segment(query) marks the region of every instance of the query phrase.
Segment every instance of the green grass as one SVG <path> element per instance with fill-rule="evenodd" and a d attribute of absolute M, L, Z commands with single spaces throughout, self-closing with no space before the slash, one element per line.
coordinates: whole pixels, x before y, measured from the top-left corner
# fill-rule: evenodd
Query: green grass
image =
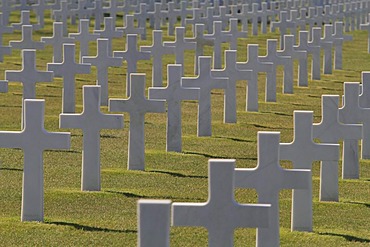
<path fill-rule="evenodd" d="M 258 131 L 281 131 L 281 142 L 293 141 L 293 110 L 313 110 L 315 122 L 321 121 L 321 94 L 342 94 L 343 81 L 360 81 L 361 72 L 370 68 L 370 56 L 367 52 L 367 32 L 357 31 L 351 33 L 355 41 L 345 43 L 343 50 L 343 71 L 335 70 L 332 75 L 322 75 L 322 80 L 310 81 L 308 89 L 295 87 L 292 95 L 282 94 L 282 69 L 278 71 L 277 103 L 264 103 L 264 74 L 259 77 L 259 113 L 245 113 L 245 81 L 237 84 L 238 124 L 223 124 L 223 91 L 217 90 L 212 91 L 212 137 L 197 138 L 196 131 L 197 101 L 187 101 L 183 102 L 183 153 L 165 153 L 166 133 L 166 114 L 147 114 L 145 122 L 146 152 L 146 171 L 127 171 L 127 141 L 129 117 L 125 113 L 125 128 L 120 130 L 102 130 L 101 135 L 102 192 L 80 192 L 82 134 L 80 130 L 62 130 L 72 132 L 71 151 L 45 151 L 44 157 L 45 201 L 45 223 L 21 223 L 20 219 L 23 154 L 20 150 L 0 149 L 1 172 L 0 189 L 1 204 L 0 211 L 0 246 L 136 246 L 137 226 L 136 203 L 141 198 L 169 199 L 175 202 L 205 202 L 208 196 L 207 165 L 208 158 L 235 158 L 237 167 L 252 167 L 256 165 L 257 146 L 256 139 Z M 282 191 L 280 196 L 281 246 L 370 246 L 370 161 L 361 160 L 360 180 L 340 180 L 340 203 L 322 203 L 318 202 L 319 162 L 313 164 L 314 212 L 314 229 L 313 233 L 299 232 L 290 232 L 291 191 Z M 22 88 L 19 83 L 10 82 L 8 93 L 0 94 L 1 130 L 20 130 L 21 96 Z M 45 127 L 48 131 L 61 131 L 58 127 L 58 116 L 61 110 L 62 81 L 56 78 L 53 83 L 40 83 L 37 87 L 37 98 L 46 100 Z M 171 246 L 207 246 L 207 232 L 204 228 L 180 227 L 171 227 Z M 125 68 L 111 68 L 109 75 L 109 97 L 123 97 L 125 90 Z M 239 40 L 238 61 L 246 60 L 246 44 L 259 43 L 261 56 L 266 51 L 266 38 L 278 38 L 278 32 Z M 235 233 L 235 246 L 255 246 L 255 229 L 237 229 Z M 20 52 L 16 50 L 1 63 L 0 78 L 4 78 L 4 71 L 8 69 L 19 70 L 21 66 Z M 94 69 L 92 75 L 79 75 L 76 82 L 77 112 L 81 111 L 82 85 L 95 83 Z M 235 197 L 239 203 L 255 203 L 257 198 L 254 190 L 236 189 Z M 47 61 L 51 62 L 52 48 L 48 47 L 42 51 L 37 51 L 37 68 L 45 71 Z M 151 62 L 141 61 L 138 66 L 139 72 L 146 73 L 148 88 L 151 81 Z M 193 52 L 186 54 L 185 71 L 187 76 L 193 76 Z M 52 36 L 51 21 L 47 21 L 45 30 L 35 32 L 34 37 L 38 41 L 41 36 Z M 20 39 L 20 31 L 4 37 L 4 45 L 10 40 Z M 114 50 L 124 50 L 124 40 L 114 40 Z M 146 41 L 139 40 L 139 45 L 149 45 L 151 41 L 151 29 Z M 174 63 L 174 56 L 167 55 L 163 64 Z M 17 23 L 20 15 L 13 12 L 12 21 Z M 96 44 L 91 44 L 91 54 L 95 54 Z M 77 26 L 70 26 L 70 32 L 76 32 Z M 290 162 L 282 162 L 285 167 L 290 167 Z M 165 66 L 163 70 L 165 81 L 167 76 Z M 165 41 L 174 39 L 165 35 Z M 206 55 L 212 54 L 208 47 Z"/>

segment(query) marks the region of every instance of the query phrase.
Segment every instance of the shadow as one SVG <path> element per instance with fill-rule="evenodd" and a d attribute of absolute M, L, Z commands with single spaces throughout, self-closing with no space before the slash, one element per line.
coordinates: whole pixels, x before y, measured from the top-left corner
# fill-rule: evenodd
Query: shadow
<path fill-rule="evenodd" d="M 370 203 L 359 202 L 351 201 L 347 201 L 349 202 L 345 202 L 343 203 L 358 205 L 364 206 L 370 208 Z"/>
<path fill-rule="evenodd" d="M 0 104 L 0 107 L 9 108 L 22 108 L 22 106 L 21 105 L 17 106 L 19 105 L 6 105 L 2 104 L 1 106 Z"/>
<path fill-rule="evenodd" d="M 147 172 L 154 173 L 158 173 L 170 175 L 175 177 L 186 178 L 193 178 L 206 179 L 209 177 L 205 176 L 191 175 L 187 175 L 179 173 L 167 171 L 157 170 L 151 170 Z"/>
<path fill-rule="evenodd" d="M 64 153 L 71 153 L 82 154 L 82 151 L 70 150 L 46 150 L 49 152 Z"/>
<path fill-rule="evenodd" d="M 58 98 L 61 96 L 53 95 L 39 95 L 40 97 L 47 98 Z"/>
<path fill-rule="evenodd" d="M 101 138 L 117 139 L 119 138 L 119 137 L 112 135 L 100 135 Z"/>
<path fill-rule="evenodd" d="M 129 192 L 116 191 L 106 190 L 107 191 L 103 191 L 105 192 L 113 194 L 116 194 L 124 196 L 130 198 L 139 198 L 137 199 L 144 198 L 154 198 L 152 197 L 142 195 Z"/>
<path fill-rule="evenodd" d="M 101 232 L 120 233 L 135 233 L 136 235 L 137 231 L 135 230 L 120 230 L 104 228 L 94 227 L 83 225 L 75 223 L 67 222 L 61 222 L 55 221 L 57 222 L 50 221 L 52 222 L 46 222 L 44 223 L 54 225 L 61 226 L 65 226 L 72 227 L 78 230 L 80 230 L 92 232 Z"/>
<path fill-rule="evenodd" d="M 196 152 L 190 151 L 184 151 L 181 153 L 185 154 L 196 155 L 203 156 L 207 158 L 218 159 L 233 159 L 248 160 L 252 160 L 257 161 L 257 158 L 253 157 L 233 157 L 219 156 L 203 153 Z"/>
<path fill-rule="evenodd" d="M 240 142 L 253 143 L 254 141 L 237 138 L 224 136 L 215 136 L 212 138 L 225 139 L 230 140 L 238 142 Z"/>
<path fill-rule="evenodd" d="M 23 169 L 17 168 L 13 168 L 1 167 L 0 170 L 9 171 L 19 171 L 23 172 Z"/>
<path fill-rule="evenodd" d="M 326 232 L 322 233 L 320 232 L 317 234 L 321 235 L 334 236 L 338 237 L 342 237 L 346 239 L 347 241 L 354 242 L 366 243 L 370 243 L 370 239 L 360 238 L 353 236 L 344 234 L 330 233 Z"/>

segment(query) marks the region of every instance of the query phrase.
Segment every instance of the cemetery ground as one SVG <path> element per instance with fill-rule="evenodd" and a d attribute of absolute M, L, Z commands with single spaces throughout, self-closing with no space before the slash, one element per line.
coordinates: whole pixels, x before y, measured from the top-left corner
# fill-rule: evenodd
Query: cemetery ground
<path fill-rule="evenodd" d="M 223 90 L 212 90 L 212 137 L 197 137 L 197 101 L 186 101 L 182 103 L 183 153 L 166 152 L 166 114 L 147 114 L 145 119 L 146 171 L 127 171 L 127 155 L 129 116 L 124 114 L 125 128 L 118 130 L 101 130 L 101 170 L 102 190 L 98 192 L 80 192 L 82 148 L 82 132 L 78 130 L 59 129 L 59 116 L 62 105 L 62 80 L 56 77 L 52 83 L 38 83 L 37 88 L 37 98 L 45 100 L 45 129 L 49 131 L 72 131 L 71 149 L 66 151 L 44 151 L 45 208 L 45 222 L 20 222 L 23 161 L 23 150 L 0 149 L 0 195 L 1 199 L 0 216 L 0 246 L 136 246 L 137 236 L 137 200 L 141 198 L 152 199 L 169 199 L 175 202 L 206 202 L 208 195 L 208 158 L 235 159 L 237 168 L 254 167 L 257 162 L 257 131 L 281 131 L 281 142 L 291 142 L 293 137 L 293 110 L 314 110 L 314 123 L 321 122 L 321 94 L 343 94 L 343 82 L 360 81 L 362 71 L 370 70 L 370 56 L 367 52 L 367 32 L 355 30 L 352 42 L 345 42 L 343 52 L 343 70 L 334 70 L 332 75 L 322 75 L 321 80 L 309 81 L 309 88 L 294 87 L 294 95 L 282 94 L 282 69 L 278 70 L 277 103 L 264 103 L 265 75 L 259 76 L 259 113 L 245 112 L 246 81 L 241 81 L 237 83 L 238 122 L 234 124 L 223 124 Z M 313 217 L 314 227 L 313 232 L 290 232 L 291 191 L 285 190 L 280 193 L 281 246 L 370 246 L 370 160 L 361 160 L 360 180 L 339 180 L 340 202 L 318 202 L 319 162 L 313 164 Z M 22 84 L 11 82 L 7 93 L 0 94 L 1 130 L 20 130 L 22 90 Z M 171 246 L 207 246 L 207 232 L 204 228 L 186 227 L 171 227 Z M 125 68 L 109 68 L 109 98 L 124 98 L 126 77 Z M 261 55 L 265 55 L 266 38 L 278 38 L 278 32 L 252 36 L 249 30 L 249 38 L 238 40 L 238 61 L 246 61 L 246 44 L 259 43 Z M 77 75 L 76 83 L 77 113 L 82 111 L 82 85 L 95 85 L 95 69 L 93 66 L 91 75 Z M 237 229 L 235 233 L 235 246 L 255 246 L 255 229 Z M 4 70 L 21 70 L 20 50 L 13 50 L 12 55 L 6 57 L 1 65 L 0 78 L 4 78 Z M 257 196 L 254 190 L 235 189 L 235 197 L 238 203 L 256 203 Z M 37 51 L 37 69 L 46 71 L 46 63 L 52 62 L 52 47 Z M 151 86 L 151 61 L 139 61 L 138 71 L 146 74 L 147 87 Z M 188 52 L 185 57 L 185 76 L 193 76 L 194 53 Z M 44 30 L 35 32 L 34 40 L 52 36 L 52 22 L 48 21 Z M 125 39 L 115 39 L 112 50 L 124 50 Z M 4 36 L 4 45 L 10 40 L 20 40 L 20 31 Z M 139 45 L 151 45 L 151 30 L 148 29 L 147 40 L 139 40 Z M 175 59 L 173 55 L 166 55 L 162 64 L 173 64 Z M 90 55 L 95 55 L 97 45 L 91 42 Z M 19 14 L 12 13 L 12 22 L 19 21 Z M 292 167 L 288 161 L 281 161 L 282 167 Z M 77 26 L 69 26 L 69 32 L 77 32 Z M 163 65 L 164 84 L 166 81 L 166 69 Z M 174 39 L 165 35 L 165 41 Z M 108 113 L 107 107 L 102 107 L 102 111 Z M 189 26 L 187 36 L 192 36 Z M 209 46 L 206 54 L 211 55 Z"/>

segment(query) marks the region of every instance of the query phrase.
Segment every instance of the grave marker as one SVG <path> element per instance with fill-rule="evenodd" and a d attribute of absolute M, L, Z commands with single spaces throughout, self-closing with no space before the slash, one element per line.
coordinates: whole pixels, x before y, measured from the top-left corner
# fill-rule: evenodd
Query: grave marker
<path fill-rule="evenodd" d="M 75 113 L 75 78 L 76 74 L 89 74 L 91 70 L 91 64 L 82 64 L 76 63 L 75 56 L 75 44 L 63 44 L 63 62 L 59 63 L 48 63 L 47 66 L 48 71 L 53 71 L 55 77 L 59 77 L 63 78 L 63 94 L 62 99 L 63 97 L 62 113 Z"/>
<path fill-rule="evenodd" d="M 23 25 L 22 28 L 22 39 L 19 41 L 10 41 L 9 44 L 12 48 L 13 49 L 28 49 L 43 50 L 45 45 L 45 43 L 41 41 L 33 41 L 33 37 L 32 32 L 33 28 L 32 25 Z"/>
<path fill-rule="evenodd" d="M 320 123 L 313 125 L 313 138 L 319 138 L 322 143 L 338 143 L 341 138 L 347 147 L 346 142 L 350 140 L 349 142 L 354 142 L 358 143 L 358 140 L 362 138 L 362 126 L 358 124 L 343 124 L 339 122 L 339 96 L 335 95 L 322 95 L 322 119 Z M 320 197 L 320 201 L 339 201 L 338 174 L 338 165 L 336 161 L 321 161 Z M 352 150 L 344 149 L 342 156 L 343 167 L 354 167 L 359 165 L 358 154 L 358 147 Z"/>
<path fill-rule="evenodd" d="M 108 52 L 109 50 L 109 55 L 112 55 L 113 53 L 112 42 L 113 38 L 119 38 L 123 37 L 123 32 L 122 30 L 118 30 L 116 29 L 114 19 L 111 17 L 105 17 L 104 20 L 104 29 L 102 30 L 94 30 L 94 34 L 98 34 L 100 38 L 107 38 L 109 41 L 109 45 Z"/>
<path fill-rule="evenodd" d="M 199 69 L 198 67 L 199 75 L 194 78 L 190 78 L 186 77 L 182 78 L 182 85 L 185 87 L 195 87 L 200 88 L 200 95 L 198 107 L 198 136 L 212 136 L 211 111 L 211 90 L 216 88 L 221 89 L 226 89 L 228 86 L 228 78 L 223 78 L 213 77 L 211 73 L 211 57 L 207 56 L 200 56 L 199 59 Z"/>
<path fill-rule="evenodd" d="M 3 148 L 18 148 L 23 149 L 24 155 L 23 183 L 22 188 L 22 198 L 21 221 L 38 221 L 42 222 L 44 219 L 44 189 L 43 166 L 43 151 L 49 149 L 69 149 L 70 145 L 70 133 L 48 132 L 44 129 L 44 124 L 45 100 L 27 99 L 24 102 L 24 128 L 20 131 L 0 131 L 0 146 Z"/>
<path fill-rule="evenodd" d="M 129 97 L 131 92 L 130 87 L 131 83 L 130 82 L 130 74 L 138 72 L 137 71 L 137 62 L 140 60 L 150 60 L 150 53 L 148 52 L 138 51 L 137 46 L 137 35 L 135 34 L 130 34 L 126 36 L 126 50 L 124 51 L 114 51 L 114 57 L 116 57 L 121 58 L 127 62 L 126 83 L 126 96 Z"/>
<path fill-rule="evenodd" d="M 146 112 L 151 112 L 160 113 L 165 111 L 164 101 L 158 100 L 149 100 L 145 98 L 145 75 L 143 74 L 132 73 L 130 83 L 130 95 L 128 99 L 109 99 L 109 111 L 114 112 L 128 112 L 130 116 L 129 138 L 128 151 L 128 170 L 145 170 L 145 152 L 144 129 L 144 120 Z"/>
<path fill-rule="evenodd" d="M 233 240 L 234 230 L 241 227 L 268 227 L 271 207 L 267 204 L 240 204 L 235 201 L 234 196 L 234 174 L 235 160 L 226 160 L 210 159 L 208 165 L 208 181 L 209 193 L 207 202 L 203 203 L 172 203 L 172 226 L 201 226 L 207 228 L 208 232 L 208 245 L 213 246 L 232 247 L 234 242 Z"/>
<path fill-rule="evenodd" d="M 173 151 L 176 152 L 182 152 L 182 132 L 181 109 L 181 101 L 186 100 L 199 100 L 199 93 L 200 89 L 195 87 L 193 88 L 186 88 L 181 85 L 182 67 L 181 65 L 168 65 L 167 68 L 167 87 L 150 87 L 148 91 L 149 93 L 149 99 L 166 100 L 168 109 L 167 112 L 167 131 L 166 148 L 167 152 Z"/>
<path fill-rule="evenodd" d="M 271 207 L 269 217 L 269 227 L 265 228 L 257 228 L 257 246 L 280 246 L 280 237 L 279 231 L 280 227 L 279 212 L 279 194 L 281 189 L 307 189 L 311 182 L 311 171 L 302 169 L 283 169 L 280 165 L 279 150 L 280 132 L 265 132 L 259 131 L 257 139 L 258 149 L 258 162 L 256 168 L 235 168 L 235 187 L 244 188 L 252 188 L 256 189 L 258 197 L 258 203 L 265 204 L 271 204 Z"/>
<path fill-rule="evenodd" d="M 289 143 L 280 143 L 280 160 L 290 160 L 293 164 L 293 168 L 298 169 L 312 169 L 312 163 L 317 160 L 330 161 L 338 161 L 339 153 L 339 144 L 326 144 L 313 142 L 312 130 L 313 118 L 313 111 L 294 111 L 294 135 L 293 142 Z M 303 189 L 293 190 L 292 207 L 292 230 L 303 231 L 312 231 L 313 224 L 312 221 L 312 179 L 307 189 Z"/>
<path fill-rule="evenodd" d="M 118 129 L 123 128 L 123 115 L 104 114 L 100 110 L 100 86 L 83 86 L 83 112 L 80 114 L 66 114 L 64 113 L 60 114 L 59 128 L 64 128 L 81 129 L 83 133 L 83 142 L 81 188 L 82 191 L 101 191 L 100 172 L 100 131 L 103 129 Z"/>

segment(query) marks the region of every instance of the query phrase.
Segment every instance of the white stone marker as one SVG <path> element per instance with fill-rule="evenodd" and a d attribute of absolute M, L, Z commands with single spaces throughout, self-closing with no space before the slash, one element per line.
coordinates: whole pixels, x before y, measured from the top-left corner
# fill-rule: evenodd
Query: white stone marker
<path fill-rule="evenodd" d="M 360 24 L 360 29 L 362 30 L 366 30 L 368 33 L 368 53 L 370 53 L 370 18 L 368 18 L 368 22 L 363 24 Z"/>
<path fill-rule="evenodd" d="M 142 35 L 141 33 L 141 40 L 146 40 L 146 26 L 148 14 L 147 11 L 147 4 L 145 3 L 140 3 L 140 11 L 134 13 L 134 17 L 136 18 L 137 22 L 139 28 L 143 28 L 144 31 Z"/>
<path fill-rule="evenodd" d="M 138 227 L 138 247 L 170 247 L 170 233 L 171 211 L 171 200 L 157 200 L 139 199 L 137 203 Z"/>
<path fill-rule="evenodd" d="M 125 26 L 121 27 L 117 27 L 116 30 L 121 31 L 122 31 L 123 35 L 133 34 L 142 35 L 144 31 L 144 28 L 140 27 L 135 27 L 134 18 L 135 18 L 134 15 L 125 15 L 124 17 L 125 19 L 124 24 L 125 22 Z"/>
<path fill-rule="evenodd" d="M 238 69 L 236 65 L 237 61 L 237 50 L 225 50 L 225 68 L 221 70 L 212 70 L 210 74 L 214 77 L 224 77 L 229 79 L 228 86 L 225 90 L 224 99 L 224 123 L 237 123 L 237 112 L 236 91 L 236 85 L 237 81 L 241 80 L 245 80 L 247 81 L 251 80 L 253 71 L 249 70 Z"/>
<path fill-rule="evenodd" d="M 278 22 L 271 22 L 271 31 L 274 31 L 276 27 L 278 27 L 280 32 L 280 48 L 283 49 L 284 47 L 284 40 L 283 38 L 286 33 L 287 35 L 287 29 L 290 29 L 291 34 L 295 35 L 296 25 L 297 25 L 296 22 L 290 21 L 288 19 L 288 15 L 287 11 L 281 11 L 280 13 L 280 17 Z"/>
<path fill-rule="evenodd" d="M 140 51 L 145 52 L 150 52 L 151 56 L 153 57 L 152 68 L 152 83 L 153 87 L 159 87 L 163 86 L 163 68 L 162 57 L 167 54 L 175 54 L 175 47 L 166 47 L 164 46 L 162 41 L 163 31 L 161 30 L 153 30 L 152 35 L 152 45 L 150 46 L 142 46 L 140 47 Z"/>
<path fill-rule="evenodd" d="M 24 11 L 21 11 L 21 18 L 20 23 L 12 23 L 11 25 L 14 29 L 15 30 L 21 30 L 23 25 L 29 25 L 33 26 L 33 30 L 38 30 L 39 28 L 39 26 L 35 25 L 37 24 L 33 25 L 31 24 L 30 17 L 30 11 L 26 10 L 22 10 Z"/>
<path fill-rule="evenodd" d="M 244 70 L 252 70 L 252 76 L 248 83 L 246 97 L 246 111 L 253 111 L 258 112 L 258 72 L 265 72 L 267 73 L 272 71 L 272 63 L 263 63 L 259 61 L 258 56 L 258 44 L 248 44 L 247 49 L 247 62 L 237 62 L 237 69 Z"/>
<path fill-rule="evenodd" d="M 115 24 L 113 17 L 105 17 L 104 20 L 104 29 L 102 30 L 94 30 L 94 33 L 99 34 L 101 38 L 107 38 L 109 41 L 109 45 L 108 52 L 109 50 L 109 55 L 110 55 L 114 54 L 112 53 L 113 51 L 112 42 L 114 38 L 119 38 L 123 37 L 123 31 L 119 30 L 116 29 Z"/>
<path fill-rule="evenodd" d="M 64 37 L 63 32 L 63 23 L 59 22 L 54 22 L 53 25 L 53 36 L 51 37 L 42 37 L 41 40 L 42 41 L 47 45 L 51 45 L 53 48 L 53 62 L 56 63 L 60 63 L 63 61 L 63 57 L 62 53 L 63 49 L 63 44 L 68 43 L 74 43 L 74 38 L 66 37 Z"/>
<path fill-rule="evenodd" d="M 67 1 L 62 1 L 60 4 L 60 9 L 54 10 L 53 11 L 53 16 L 55 20 L 55 21 L 63 23 L 63 35 L 66 36 L 68 35 L 68 19 L 70 15 L 70 14 Z"/>
<path fill-rule="evenodd" d="M 292 94 L 293 92 L 293 59 L 289 56 L 284 56 L 278 55 L 277 48 L 277 39 L 267 39 L 267 52 L 266 56 L 259 56 L 258 58 L 260 62 L 272 62 L 272 71 L 268 73 L 266 79 L 266 93 L 265 97 L 266 101 L 271 102 L 276 102 L 276 89 L 277 83 L 276 78 L 277 74 L 277 66 L 281 65 L 284 67 L 283 88 L 283 93 Z"/>
<path fill-rule="evenodd" d="M 230 34 L 224 31 L 222 31 L 222 22 L 220 21 L 216 21 L 214 22 L 213 23 L 213 33 L 211 34 L 206 34 L 205 36 L 209 38 L 213 38 L 214 45 L 213 46 L 213 68 L 216 69 L 221 69 L 222 67 L 222 43 L 230 43 L 232 39 L 232 34 Z"/>
<path fill-rule="evenodd" d="M 3 15 L 4 14 L 0 13 L 0 62 L 3 62 L 3 59 L 4 55 L 10 55 L 12 51 L 10 46 L 3 46 L 2 42 L 3 40 L 3 34 L 6 33 L 11 33 L 13 32 L 13 28 L 9 26 L 4 25 L 3 22 Z M 4 6 L 4 3 L 3 4 Z"/>
<path fill-rule="evenodd" d="M 344 101 L 342 108 L 339 109 L 339 119 L 342 123 L 347 124 L 356 124 L 361 123 L 363 124 L 362 135 L 362 143 L 361 148 L 362 158 L 366 159 L 370 158 L 370 108 L 364 108 L 360 107 L 359 100 L 360 87 L 359 83 L 344 82 Z M 342 175 L 343 179 L 359 179 L 359 167 L 343 167 Z M 344 146 L 345 150 L 346 148 L 352 150 L 358 146 L 358 143 L 354 141 L 355 142 L 347 142 L 348 146 Z"/>
<path fill-rule="evenodd" d="M 104 10 L 102 6 L 103 3 L 101 2 L 104 0 L 95 0 L 94 4 L 94 8 L 92 10 L 92 14 L 94 17 L 94 30 L 100 30 L 101 28 L 102 19 L 104 18 Z"/>
<path fill-rule="evenodd" d="M 339 144 L 326 144 L 313 142 L 312 130 L 313 126 L 313 111 L 294 111 L 294 137 L 292 143 L 280 143 L 280 160 L 290 160 L 293 164 L 293 168 L 298 169 L 312 169 L 312 163 L 317 160 L 338 162 L 339 152 Z M 292 230 L 303 231 L 312 231 L 313 225 L 312 221 L 313 217 L 312 208 L 312 180 L 310 180 L 310 185 L 305 190 L 293 190 L 292 207 Z"/>
<path fill-rule="evenodd" d="M 113 18 L 113 22 L 116 23 L 116 17 L 119 12 L 123 12 L 123 7 L 118 4 L 117 0 L 110 0 L 109 2 L 109 6 L 107 7 L 103 7 L 105 13 L 109 14 L 110 17 Z"/>
<path fill-rule="evenodd" d="M 359 97 L 359 103 L 360 107 L 365 108 L 370 108 L 370 72 L 368 71 L 364 71 L 362 72 L 361 73 L 361 86 L 362 92 Z"/>
<path fill-rule="evenodd" d="M 311 54 L 312 56 L 311 69 L 311 79 L 314 80 L 320 80 L 321 76 L 321 72 L 320 53 L 320 47 L 318 46 L 312 45 L 308 40 L 308 31 L 299 31 L 299 45 L 295 46 L 294 47 L 295 50 L 302 51 L 307 51 L 307 55 Z"/>
<path fill-rule="evenodd" d="M 256 246 L 262 247 L 263 246 L 280 246 L 280 236 L 279 231 L 280 227 L 279 212 L 279 192 L 283 189 L 307 189 L 311 182 L 311 170 L 297 169 L 283 169 L 280 165 L 279 151 L 280 133 L 278 132 L 265 132 L 259 131 L 257 139 L 258 147 L 258 163 L 256 168 L 235 168 L 235 187 L 242 188 L 252 188 L 256 189 L 259 203 L 271 204 L 271 208 L 269 218 L 269 228 L 257 228 L 257 235 Z"/>
<path fill-rule="evenodd" d="M 177 4 L 174 2 L 169 2 L 168 5 L 168 30 L 167 35 L 170 36 L 174 36 L 175 26 L 178 20 L 178 18 L 181 18 L 181 10 L 177 8 L 176 8 L 175 4 Z"/>
<path fill-rule="evenodd" d="M 24 155 L 24 165 L 23 180 L 21 220 L 24 221 L 43 221 L 44 217 L 44 189 L 43 166 L 43 151 L 49 149 L 69 149 L 70 145 L 70 133 L 48 132 L 44 129 L 44 100 L 26 99 L 24 102 L 24 128 L 20 131 L 0 131 L 0 147 L 5 148 L 18 148 L 23 149 Z"/>
<path fill-rule="evenodd" d="M 129 97 L 131 92 L 130 87 L 131 83 L 130 82 L 130 74 L 138 72 L 137 71 L 137 62 L 140 60 L 150 60 L 150 52 L 148 52 L 138 51 L 137 46 L 137 35 L 135 34 L 131 34 L 126 36 L 126 50 L 124 51 L 114 51 L 114 57 L 118 57 L 121 58 L 127 62 L 126 84 L 126 96 Z"/>
<path fill-rule="evenodd" d="M 300 86 L 308 86 L 308 76 L 307 55 L 307 51 L 303 50 L 295 50 L 294 48 L 295 36 L 293 35 L 284 35 L 284 45 L 285 45 L 283 50 L 277 51 L 277 55 L 278 54 L 282 56 L 288 56 L 292 57 L 293 60 L 297 60 L 298 62 L 298 68 L 297 85 Z"/>
<path fill-rule="evenodd" d="M 62 113 L 75 113 L 75 78 L 76 74 L 89 74 L 91 69 L 91 64 L 82 64 L 76 63 L 75 58 L 75 44 L 63 44 L 63 63 L 47 63 L 47 69 L 54 72 L 54 77 L 63 77 L 63 98 Z"/>
<path fill-rule="evenodd" d="M 194 42 L 196 43 L 194 67 L 194 74 L 198 76 L 198 57 L 204 55 L 204 46 L 214 46 L 214 38 L 208 36 L 204 34 L 205 26 L 204 24 L 195 24 L 194 35 L 194 37 L 184 39 L 187 41 Z"/>
<path fill-rule="evenodd" d="M 0 80 L 0 92 L 4 93 L 8 92 L 8 81 L 6 80 Z"/>
<path fill-rule="evenodd" d="M 223 78 L 213 77 L 211 74 L 211 57 L 207 56 L 200 56 L 199 59 L 199 69 L 198 67 L 199 74 L 197 77 L 193 78 L 184 77 L 182 80 L 182 85 L 185 87 L 195 87 L 200 88 L 200 95 L 198 107 L 198 129 L 197 136 L 212 136 L 211 111 L 211 90 L 216 88 L 221 89 L 226 89 L 228 86 L 228 78 Z"/>
<path fill-rule="evenodd" d="M 161 28 L 161 23 L 163 16 L 161 9 L 163 4 L 156 2 L 154 4 L 154 10 L 152 11 L 148 11 L 147 14 L 148 14 L 150 27 L 155 30 L 160 30 Z"/>
<path fill-rule="evenodd" d="M 130 97 L 127 99 L 109 99 L 109 111 L 116 112 L 128 112 L 130 116 L 129 138 L 128 151 L 128 170 L 145 170 L 145 151 L 144 128 L 145 113 L 152 112 L 161 113 L 165 111 L 165 102 L 161 100 L 149 100 L 145 98 L 145 74 L 140 74 L 132 73 L 130 83 L 131 84 L 130 91 Z"/>
<path fill-rule="evenodd" d="M 188 50 L 195 50 L 196 46 L 196 42 L 186 41 L 185 36 L 185 28 L 183 27 L 176 27 L 175 32 L 175 41 L 173 42 L 165 42 L 163 43 L 165 47 L 175 47 L 176 63 L 177 64 L 179 64 L 184 65 L 184 61 L 185 51 Z"/>
<path fill-rule="evenodd" d="M 80 19 L 79 22 L 79 28 L 78 33 L 71 33 L 70 32 L 69 37 L 74 39 L 79 42 L 80 46 L 79 47 L 79 60 L 81 64 L 82 62 L 82 57 L 84 56 L 88 56 L 89 54 L 89 43 L 92 42 L 96 41 L 97 39 L 100 35 L 95 33 L 90 33 L 89 30 L 89 26 L 90 20 L 88 19 Z"/>
<path fill-rule="evenodd" d="M 241 38 L 247 38 L 247 32 L 245 31 L 239 31 L 238 26 L 238 19 L 234 18 L 231 18 L 229 21 L 229 30 L 227 31 L 223 31 L 223 33 L 231 35 L 229 42 L 230 44 L 230 50 L 237 50 L 238 39 Z"/>
<path fill-rule="evenodd" d="M 108 97 L 109 93 L 108 86 L 108 71 L 109 67 L 114 67 L 112 66 L 118 67 L 122 66 L 122 58 L 116 58 L 109 55 L 109 39 L 97 39 L 97 56 L 86 56 L 82 58 L 82 63 L 86 64 L 87 63 L 97 68 L 97 85 L 101 85 L 101 106 L 108 106 Z"/>
<path fill-rule="evenodd" d="M 322 95 L 322 119 L 320 123 L 313 125 L 313 137 L 320 139 L 321 142 L 326 143 L 337 143 L 342 139 L 346 147 L 346 141 L 352 142 L 356 141 L 358 144 L 358 140 L 362 138 L 362 126 L 359 124 L 343 124 L 339 122 L 339 96 L 335 95 Z M 320 199 L 320 201 L 339 201 L 338 170 L 338 164 L 334 161 L 321 161 Z M 358 147 L 352 150 L 344 149 L 342 156 L 343 167 L 354 166 L 359 166 L 358 153 Z"/>
<path fill-rule="evenodd" d="M 5 70 L 5 80 L 13 82 L 18 82 L 22 83 L 23 89 L 23 96 L 22 101 L 25 99 L 32 99 L 36 98 L 36 83 L 41 82 L 52 82 L 53 78 L 53 72 L 45 71 L 40 71 L 36 69 L 36 50 L 24 49 L 22 52 L 22 70 Z"/>
<path fill-rule="evenodd" d="M 186 100 L 199 100 L 200 94 L 200 88 L 188 88 L 182 87 L 181 83 L 182 71 L 182 65 L 167 65 L 167 87 L 152 87 L 148 89 L 149 95 L 149 99 L 153 99 L 166 100 L 168 108 L 167 113 L 167 131 L 166 148 L 167 152 L 173 151 L 176 152 L 182 152 L 182 132 L 181 109 L 181 101 Z"/>
<path fill-rule="evenodd" d="M 9 44 L 12 48 L 13 49 L 28 49 L 43 50 L 45 46 L 45 43 L 41 41 L 33 41 L 32 35 L 32 31 L 33 29 L 32 25 L 26 25 L 22 26 L 22 39 L 19 41 L 10 41 Z"/>
<path fill-rule="evenodd" d="M 333 32 L 332 26 L 327 24 L 326 23 L 325 34 L 324 38 L 321 38 L 321 35 L 322 31 L 321 27 L 314 27 L 312 30 L 312 39 L 311 44 L 317 46 L 318 46 L 324 51 L 323 62 L 323 73 L 326 74 L 332 74 L 332 53 L 333 41 L 329 40 Z"/>
<path fill-rule="evenodd" d="M 80 114 L 66 114 L 64 113 L 60 114 L 59 128 L 64 128 L 81 129 L 83 133 L 83 149 L 81 187 L 81 191 L 100 191 L 101 187 L 100 178 L 100 130 L 105 129 L 118 129 L 123 128 L 123 115 L 104 114 L 100 110 L 100 86 L 83 86 L 83 112 Z"/>
<path fill-rule="evenodd" d="M 334 58 L 334 69 L 341 70 L 342 68 L 342 46 L 344 41 L 350 41 L 352 40 L 352 36 L 350 35 L 344 35 L 343 32 L 343 22 L 335 22 L 333 38 L 336 40 L 334 44 L 335 44 Z"/>
<path fill-rule="evenodd" d="M 198 226 L 205 227 L 208 231 L 208 246 L 215 247 L 229 247 L 233 246 L 234 232 L 235 228 L 246 227 L 250 228 L 263 227 L 268 227 L 270 215 L 271 206 L 267 204 L 240 204 L 235 201 L 234 196 L 234 174 L 235 160 L 210 159 L 208 163 L 208 187 L 209 192 L 207 202 L 203 203 L 172 203 L 172 226 Z"/>

